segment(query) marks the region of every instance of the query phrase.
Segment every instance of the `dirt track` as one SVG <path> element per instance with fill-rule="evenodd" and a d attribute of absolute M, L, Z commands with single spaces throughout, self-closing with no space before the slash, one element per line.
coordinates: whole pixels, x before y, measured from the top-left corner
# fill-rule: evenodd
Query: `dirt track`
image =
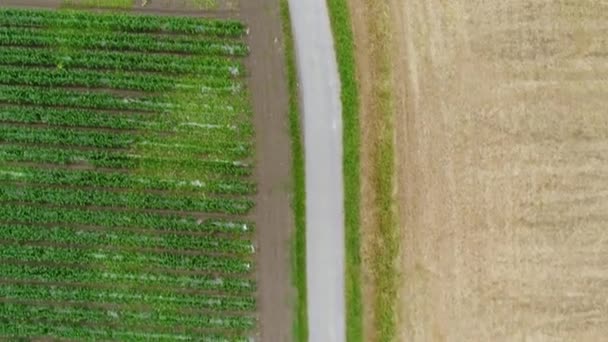
<path fill-rule="evenodd" d="M 402 233 L 400 341 L 602 341 L 608 336 L 608 195 L 608 82 L 608 44 L 604 35 L 608 25 L 608 5 L 599 1 L 454 1 L 392 0 L 394 27 L 398 111 L 396 127 L 399 215 Z"/>
<path fill-rule="evenodd" d="M 291 260 L 291 242 L 293 235 L 293 219 L 290 201 L 289 185 L 291 181 L 290 170 L 290 149 L 287 116 L 287 92 L 279 1 L 275 0 L 241 1 L 240 14 L 249 27 L 251 54 L 247 62 L 247 66 L 250 73 L 250 88 L 255 116 L 257 163 L 256 177 L 258 186 L 256 218 L 259 248 L 258 253 L 258 284 L 259 288 L 258 307 L 260 318 L 260 341 L 290 341 L 292 336 L 292 308 L 291 301 L 293 297 L 290 272 Z"/>

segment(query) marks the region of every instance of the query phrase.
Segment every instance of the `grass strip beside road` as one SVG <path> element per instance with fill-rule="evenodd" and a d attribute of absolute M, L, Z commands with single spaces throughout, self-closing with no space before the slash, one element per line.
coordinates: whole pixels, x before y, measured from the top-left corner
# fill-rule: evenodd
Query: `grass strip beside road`
<path fill-rule="evenodd" d="M 368 13 L 368 33 L 372 42 L 369 54 L 374 62 L 371 66 L 372 82 L 369 122 L 365 123 L 363 127 L 372 134 L 365 134 L 372 138 L 364 143 L 370 144 L 372 152 L 372 170 L 369 176 L 376 195 L 373 202 L 374 227 L 364 227 L 371 230 L 370 241 L 366 241 L 366 250 L 372 251 L 370 255 L 365 255 L 364 267 L 369 268 L 372 276 L 373 295 L 372 302 L 373 317 L 372 326 L 374 338 L 380 341 L 396 341 L 397 312 L 396 314 L 398 271 L 395 266 L 399 254 L 400 240 L 394 204 L 393 190 L 395 181 L 394 138 L 393 69 L 391 55 L 391 31 L 390 22 L 386 20 L 389 10 L 387 2 L 378 2 L 366 0 L 366 13 Z"/>
<path fill-rule="evenodd" d="M 380 341 L 391 341 L 395 340 L 396 316 L 396 290 L 398 275 L 395 264 L 399 249 L 399 237 L 394 209 L 393 187 L 394 183 L 394 148 L 393 144 L 394 130 L 393 124 L 392 63 L 390 54 L 391 38 L 390 26 L 385 20 L 388 9 L 386 3 L 364 0 L 367 23 L 366 29 L 372 43 L 368 53 L 373 62 L 368 71 L 371 75 L 371 92 L 364 95 L 370 98 L 369 108 L 359 108 L 356 59 L 354 54 L 355 48 L 348 0 L 328 0 L 342 85 L 342 93 L 344 132 L 344 162 L 346 231 L 347 341 L 361 342 L 370 338 Z M 372 152 L 370 175 L 360 175 L 360 138 L 364 130 L 369 140 L 364 142 Z M 362 267 L 369 270 L 373 283 L 365 285 L 372 290 L 371 308 L 367 311 L 373 312 L 372 316 L 364 315 L 362 300 Z M 368 177 L 375 194 L 369 208 L 362 208 L 360 203 L 361 177 Z M 361 214 L 363 210 L 373 216 L 373 226 L 361 228 Z M 360 122 L 361 109 L 369 112 L 367 122 Z M 368 242 L 362 240 L 361 229 L 367 229 Z M 371 319 L 368 332 L 364 332 L 364 322 Z M 370 255 L 361 255 L 363 243 Z"/>
<path fill-rule="evenodd" d="M 359 101 L 354 50 L 354 42 L 349 10 L 347 0 L 327 0 L 332 27 L 341 83 L 342 116 L 343 124 L 343 159 L 345 226 L 346 266 L 346 275 L 345 279 L 346 289 L 347 341 L 363 341 L 363 317 L 361 287 L 360 222 L 360 154 L 359 149 L 360 141 Z"/>
<path fill-rule="evenodd" d="M 282 19 L 287 70 L 289 98 L 289 131 L 291 139 L 292 157 L 293 190 L 292 206 L 294 211 L 295 225 L 295 232 L 293 241 L 292 272 L 293 282 L 296 290 L 294 328 L 294 340 L 298 342 L 308 342 L 307 294 L 306 255 L 306 220 L 305 166 L 299 99 L 298 78 L 296 64 L 295 52 L 288 1 L 281 0 L 281 13 Z"/>

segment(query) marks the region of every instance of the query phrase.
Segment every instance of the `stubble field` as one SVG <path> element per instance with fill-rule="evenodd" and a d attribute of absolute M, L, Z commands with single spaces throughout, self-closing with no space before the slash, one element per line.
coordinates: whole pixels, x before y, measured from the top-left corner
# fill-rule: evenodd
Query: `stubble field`
<path fill-rule="evenodd" d="M 397 200 L 402 254 L 397 267 L 400 271 L 399 341 L 600 341 L 608 335 L 607 246 L 608 174 L 608 88 L 606 83 L 608 48 L 604 33 L 608 27 L 608 6 L 600 1 L 392 1 L 396 102 Z"/>

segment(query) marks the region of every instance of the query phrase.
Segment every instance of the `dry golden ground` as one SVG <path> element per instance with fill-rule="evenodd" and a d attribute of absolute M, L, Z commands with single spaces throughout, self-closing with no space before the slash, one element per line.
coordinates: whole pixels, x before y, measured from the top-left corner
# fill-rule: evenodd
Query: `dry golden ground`
<path fill-rule="evenodd" d="M 394 268 L 394 262 L 398 255 L 398 231 L 395 221 L 394 201 L 391 189 L 394 185 L 394 137 L 393 128 L 394 112 L 393 105 L 392 68 L 390 48 L 391 34 L 390 23 L 387 19 L 389 11 L 389 2 L 385 0 L 349 0 L 355 46 L 358 89 L 360 96 L 359 110 L 361 141 L 360 152 L 361 190 L 361 253 L 362 269 L 361 280 L 363 311 L 363 332 L 362 341 L 382 341 L 389 340 L 395 335 L 395 304 L 397 277 Z"/>
<path fill-rule="evenodd" d="M 362 293 L 362 300 L 364 311 L 364 324 L 365 340 L 370 341 L 375 340 L 371 324 L 374 320 L 373 301 L 375 290 L 372 271 L 370 265 L 370 257 L 374 251 L 370 245 L 373 238 L 373 227 L 377 226 L 377 210 L 374 204 L 377 197 L 370 180 L 368 176 L 374 173 L 372 162 L 373 149 L 371 145 L 365 143 L 360 146 L 361 154 L 361 193 L 367 195 L 361 197 L 361 239 L 362 249 L 361 253 L 362 261 L 362 277 L 361 281 Z M 374 141 L 370 131 L 369 123 L 376 116 L 370 110 L 371 95 L 372 88 L 371 57 L 369 53 L 370 40 L 368 33 L 368 23 L 367 8 L 365 0 L 350 0 L 349 4 L 351 9 L 351 19 L 353 23 L 353 34 L 356 42 L 355 51 L 357 62 L 357 80 L 360 97 L 360 108 L 361 141 L 366 142 Z"/>
<path fill-rule="evenodd" d="M 508 1 L 454 0 L 392 0 L 391 14 L 394 30 L 394 53 L 397 112 L 395 125 L 396 135 L 398 217 L 402 234 L 401 281 L 399 319 L 400 341 L 605 341 L 608 337 L 608 79 L 608 3 L 604 1 L 562 0 L 548 1 L 516 0 Z"/>

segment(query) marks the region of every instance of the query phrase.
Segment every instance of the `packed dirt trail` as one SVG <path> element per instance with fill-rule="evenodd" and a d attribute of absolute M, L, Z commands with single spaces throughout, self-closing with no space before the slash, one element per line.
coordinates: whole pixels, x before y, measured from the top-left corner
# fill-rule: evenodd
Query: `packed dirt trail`
<path fill-rule="evenodd" d="M 605 33 L 608 28 L 608 4 L 601 1 L 548 1 L 392 0 L 395 75 L 397 110 L 396 120 L 397 196 L 402 243 L 399 336 L 399 341 L 602 341 L 608 336 L 608 114 L 608 44 Z"/>

